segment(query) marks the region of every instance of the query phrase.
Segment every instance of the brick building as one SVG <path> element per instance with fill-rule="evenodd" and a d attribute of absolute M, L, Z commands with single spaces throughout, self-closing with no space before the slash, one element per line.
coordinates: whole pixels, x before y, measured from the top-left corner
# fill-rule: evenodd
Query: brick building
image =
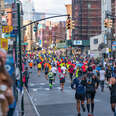
<path fill-rule="evenodd" d="M 89 46 L 89 41 L 90 37 L 97 35 L 101 33 L 101 0 L 72 0 L 72 18 L 75 22 L 75 28 L 72 32 L 72 36 L 73 40 L 78 40 L 82 41 L 82 43 L 81 47 L 84 47 Z"/>
<path fill-rule="evenodd" d="M 42 47 L 47 48 L 51 46 L 52 44 L 56 45 L 56 43 L 58 43 L 62 41 L 62 42 L 65 41 L 66 36 L 65 27 L 65 22 L 54 22 L 48 21 L 45 23 L 43 23 L 41 27 L 38 31 L 38 37 L 42 42 Z"/>
<path fill-rule="evenodd" d="M 111 0 L 112 11 L 112 15 L 115 16 L 116 16 L 116 0 Z M 113 27 L 113 31 L 116 35 L 116 18 L 114 21 Z"/>

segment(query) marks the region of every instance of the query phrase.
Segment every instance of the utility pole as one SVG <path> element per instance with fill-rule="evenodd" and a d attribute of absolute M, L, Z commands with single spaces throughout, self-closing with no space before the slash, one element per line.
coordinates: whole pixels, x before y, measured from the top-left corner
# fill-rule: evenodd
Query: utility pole
<path fill-rule="evenodd" d="M 20 18 L 21 12 L 20 14 L 21 10 L 20 6 L 20 2 L 21 1 L 17 2 L 17 6 L 18 20 L 18 32 L 19 46 L 19 58 L 20 68 L 19 66 L 20 70 L 20 78 L 21 86 L 23 89 L 22 75 L 22 55 L 21 42 L 21 25 Z M 21 104 L 21 108 L 22 116 L 24 115 L 24 94 L 22 95 Z"/>
<path fill-rule="evenodd" d="M 21 13 L 20 12 L 21 8 L 20 10 L 20 4 L 21 3 L 17 2 L 17 8 L 18 12 L 17 10 L 18 14 L 18 32 L 19 46 L 19 56 L 20 68 L 21 78 L 21 82 L 22 82 L 22 55 L 21 42 L 21 29 L 20 16 Z M 21 84 L 22 84 L 22 83 L 21 83 Z"/>

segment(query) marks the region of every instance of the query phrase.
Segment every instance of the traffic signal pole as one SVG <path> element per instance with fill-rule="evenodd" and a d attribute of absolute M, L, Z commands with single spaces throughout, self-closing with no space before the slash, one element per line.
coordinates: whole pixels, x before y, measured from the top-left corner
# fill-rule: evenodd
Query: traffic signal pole
<path fill-rule="evenodd" d="M 65 17 L 66 16 L 70 17 L 71 16 L 66 14 L 64 15 L 60 15 L 49 17 L 38 20 L 32 22 L 28 24 L 21 27 L 21 29 L 22 29 L 26 27 L 35 23 L 37 23 L 44 20 L 51 19 L 59 17 Z"/>
<path fill-rule="evenodd" d="M 20 6 L 20 2 L 17 2 L 17 6 L 18 20 L 18 32 L 19 46 L 19 61 L 20 67 L 19 65 L 20 71 L 20 78 L 21 88 L 23 88 L 22 75 L 22 55 L 21 42 L 21 27 L 20 14 L 21 14 L 20 11 L 21 11 Z M 21 103 L 21 112 L 22 116 L 24 115 L 24 94 L 22 94 Z"/>

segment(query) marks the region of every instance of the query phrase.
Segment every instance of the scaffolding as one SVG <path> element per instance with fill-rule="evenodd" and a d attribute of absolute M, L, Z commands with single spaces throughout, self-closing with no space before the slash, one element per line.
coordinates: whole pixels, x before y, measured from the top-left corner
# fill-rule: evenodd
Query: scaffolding
<path fill-rule="evenodd" d="M 4 12 L 3 13 L 4 9 L 4 0 L 0 0 L 0 37 L 1 39 L 2 31 L 2 16 Z"/>

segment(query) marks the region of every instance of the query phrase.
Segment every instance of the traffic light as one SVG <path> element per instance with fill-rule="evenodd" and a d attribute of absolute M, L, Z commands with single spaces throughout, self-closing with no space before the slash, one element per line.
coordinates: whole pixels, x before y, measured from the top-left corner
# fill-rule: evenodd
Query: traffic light
<path fill-rule="evenodd" d="M 104 22 L 104 27 L 107 28 L 108 28 L 108 20 L 110 19 L 105 19 Z"/>
<path fill-rule="evenodd" d="M 111 20 L 113 19 L 108 19 L 108 18 L 104 20 L 104 27 L 107 28 L 112 28 L 113 21 Z"/>
<path fill-rule="evenodd" d="M 73 20 L 71 20 L 71 29 L 75 29 L 75 21 Z"/>
<path fill-rule="evenodd" d="M 67 31 L 69 29 L 71 29 L 71 20 L 69 16 L 66 21 L 66 27 Z"/>
<path fill-rule="evenodd" d="M 110 18 L 109 20 L 108 27 L 111 28 L 112 28 L 112 24 L 113 22 Z"/>
<path fill-rule="evenodd" d="M 37 26 L 36 25 L 33 27 L 33 31 L 36 32 L 37 32 Z"/>

